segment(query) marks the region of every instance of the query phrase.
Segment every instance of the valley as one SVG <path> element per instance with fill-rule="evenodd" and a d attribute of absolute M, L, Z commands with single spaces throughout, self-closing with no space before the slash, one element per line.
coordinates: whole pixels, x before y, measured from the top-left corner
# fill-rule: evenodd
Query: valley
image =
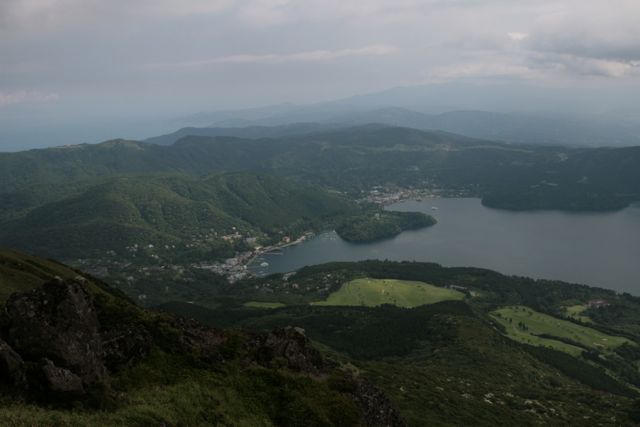
<path fill-rule="evenodd" d="M 336 425 L 327 408 L 343 407 L 350 426 L 366 412 L 360 392 L 379 399 L 396 426 L 420 426 L 425 418 L 440 424 L 494 425 L 499 420 L 521 425 L 565 425 L 582 416 L 602 425 L 631 425 L 638 416 L 640 311 L 634 279 L 639 276 L 628 259 L 638 256 L 632 230 L 637 220 L 634 151 L 607 150 L 605 163 L 599 149 L 515 146 L 439 133 L 374 125 L 271 139 L 188 136 L 166 147 L 128 140 L 2 155 L 4 179 L 0 188 L 0 244 L 34 254 L 3 250 L 0 260 L 0 296 L 9 301 L 13 292 L 34 289 L 57 276 L 69 287 L 75 281 L 95 292 L 104 343 L 124 318 L 137 341 L 143 329 L 153 337 L 144 353 L 125 339 L 136 358 L 130 366 L 109 368 L 117 398 L 108 391 L 109 423 L 139 425 L 161 419 L 192 426 L 200 418 L 252 425 L 290 425 L 311 419 L 317 426 Z M 96 416 L 82 392 L 71 399 L 88 407 L 81 415 L 57 407 L 40 414 L 25 390 L 29 404 L 6 398 L 6 419 L 17 425 L 38 425 L 44 416 L 58 417 L 60 424 L 96 424 Z M 596 261 L 604 249 L 612 254 L 612 241 L 619 249 L 619 262 L 606 269 Z M 155 405 L 154 401 L 184 398 L 187 410 Z M 618 170 L 614 177 L 593 166 L 606 163 Z M 273 391 L 284 385 L 295 392 L 277 398 Z M 185 326 L 176 316 L 191 318 L 200 323 Z M 490 270 L 453 265 L 487 267 L 519 276 L 503 275 Z M 279 353 L 282 339 L 296 350 Z M 286 408 L 274 404 L 275 399 L 287 399 Z M 317 365 L 298 365 L 307 356 Z M 558 281 L 597 284 L 595 288 Z M 137 387 L 130 382 L 144 376 Z"/>
<path fill-rule="evenodd" d="M 618 212 L 639 198 L 635 148 L 597 149 L 515 145 L 473 139 L 444 133 L 378 125 L 334 129 L 317 127 L 305 133 L 273 135 L 269 138 L 246 139 L 227 136 L 185 136 L 168 146 L 119 139 L 95 145 L 82 145 L 0 154 L 0 244 L 59 259 L 109 280 L 143 305 L 152 305 L 175 299 L 191 301 L 208 298 L 210 283 L 236 282 L 261 271 L 255 264 L 279 264 L 269 253 L 278 253 L 290 242 L 335 229 L 346 239 L 359 243 L 406 236 L 401 231 L 421 227 L 421 233 L 437 232 L 442 226 L 433 224 L 438 211 L 399 214 L 379 210 L 376 206 L 407 199 L 427 199 L 432 196 L 481 197 L 483 205 L 515 212 L 555 209 L 566 211 Z M 513 268 L 516 264 L 466 260 L 457 253 L 457 261 L 535 276 L 535 271 Z M 583 277 L 573 278 L 556 269 L 540 275 L 584 282 Z M 435 260 L 453 265 L 454 259 L 431 254 Z M 422 250 L 415 248 L 407 259 L 417 259 Z"/>

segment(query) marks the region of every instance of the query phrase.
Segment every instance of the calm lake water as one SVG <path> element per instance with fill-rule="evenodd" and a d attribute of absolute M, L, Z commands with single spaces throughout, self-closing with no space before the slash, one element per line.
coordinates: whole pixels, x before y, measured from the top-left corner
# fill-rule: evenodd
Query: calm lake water
<path fill-rule="evenodd" d="M 253 270 L 260 273 L 288 272 L 304 266 L 334 261 L 354 261 L 370 259 L 409 260 L 436 262 L 446 266 L 470 266 L 488 268 L 504 273 L 587 284 L 640 295 L 640 206 L 636 205 L 620 212 L 608 213 L 516 212 L 490 209 L 482 206 L 479 199 L 469 198 L 448 199 L 432 198 L 421 202 L 408 201 L 389 206 L 390 210 L 407 211 L 421 211 L 431 214 L 439 221 L 435 226 L 422 230 L 405 232 L 393 238 L 369 244 L 354 244 L 343 241 L 334 232 L 322 234 L 302 244 L 286 248 L 276 254 L 267 254 L 252 266 Z M 265 268 L 257 267 L 263 260 L 270 264 Z"/>

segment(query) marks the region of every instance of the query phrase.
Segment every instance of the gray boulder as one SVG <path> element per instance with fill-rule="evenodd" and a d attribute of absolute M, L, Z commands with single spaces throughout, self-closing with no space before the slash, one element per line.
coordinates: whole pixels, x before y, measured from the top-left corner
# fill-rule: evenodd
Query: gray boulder
<path fill-rule="evenodd" d="M 84 388 L 82 379 L 77 375 L 67 369 L 55 366 L 53 362 L 45 358 L 41 367 L 41 371 L 45 382 L 46 389 L 58 393 L 67 393 L 80 395 L 84 393 Z"/>
<path fill-rule="evenodd" d="M 0 339 L 0 382 L 4 382 L 20 389 L 25 389 L 27 384 L 26 377 L 26 367 L 24 361 L 21 356 L 14 351 L 6 342 Z"/>
<path fill-rule="evenodd" d="M 256 360 L 261 364 L 268 364 L 276 359 L 280 359 L 286 361 L 287 367 L 293 370 L 306 373 L 317 373 L 322 371 L 326 368 L 324 359 L 319 351 L 313 347 L 310 341 L 306 336 L 303 329 L 295 327 L 284 327 L 267 333 L 256 335 L 253 342 Z"/>
<path fill-rule="evenodd" d="M 143 359 L 150 353 L 153 343 L 152 337 L 145 327 L 138 325 L 131 325 L 123 324 L 102 333 L 103 351 L 103 359 L 108 369 L 112 371 L 120 368 L 124 366 L 130 366 Z"/>
<path fill-rule="evenodd" d="M 13 349 L 26 361 L 42 366 L 42 371 L 52 390 L 57 388 L 81 391 L 78 385 L 77 377 L 83 389 L 87 386 L 108 384 L 109 376 L 102 360 L 103 351 L 96 311 L 90 294 L 83 284 L 69 281 L 53 280 L 32 291 L 15 293 L 7 301 L 6 308 L 9 319 L 8 341 Z M 48 360 L 42 365 L 42 359 Z"/>

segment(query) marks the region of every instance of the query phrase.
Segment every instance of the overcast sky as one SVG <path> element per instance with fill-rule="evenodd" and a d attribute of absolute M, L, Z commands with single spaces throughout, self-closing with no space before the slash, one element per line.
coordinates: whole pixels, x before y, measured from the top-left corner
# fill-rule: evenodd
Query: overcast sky
<path fill-rule="evenodd" d="M 640 87 L 640 0 L 143 0 L 0 0 L 0 117 L 21 120 L 40 117 L 73 118 L 105 116 L 147 117 L 287 102 L 306 103 L 345 97 L 399 86 L 467 82 L 482 84 L 519 84 L 548 88 L 597 88 L 611 91 Z"/>

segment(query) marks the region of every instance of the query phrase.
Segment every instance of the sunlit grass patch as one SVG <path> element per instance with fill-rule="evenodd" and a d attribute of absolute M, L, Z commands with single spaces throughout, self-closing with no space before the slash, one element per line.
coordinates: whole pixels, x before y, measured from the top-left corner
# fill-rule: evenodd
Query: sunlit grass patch
<path fill-rule="evenodd" d="M 388 279 L 382 279 L 362 278 L 346 283 L 337 291 L 333 293 L 324 301 L 313 303 L 318 305 L 341 306 L 376 306 L 388 304 L 409 308 L 427 304 L 431 304 L 447 300 L 461 300 L 466 296 L 458 291 L 442 287 L 434 286 L 423 282 Z"/>
<path fill-rule="evenodd" d="M 548 347 L 577 356 L 581 354 L 584 349 L 591 349 L 603 351 L 610 351 L 630 341 L 626 338 L 608 335 L 589 327 L 578 325 L 569 321 L 563 320 L 544 314 L 523 306 L 510 306 L 494 310 L 490 315 L 504 327 L 508 336 L 517 341 L 532 345 Z"/>

